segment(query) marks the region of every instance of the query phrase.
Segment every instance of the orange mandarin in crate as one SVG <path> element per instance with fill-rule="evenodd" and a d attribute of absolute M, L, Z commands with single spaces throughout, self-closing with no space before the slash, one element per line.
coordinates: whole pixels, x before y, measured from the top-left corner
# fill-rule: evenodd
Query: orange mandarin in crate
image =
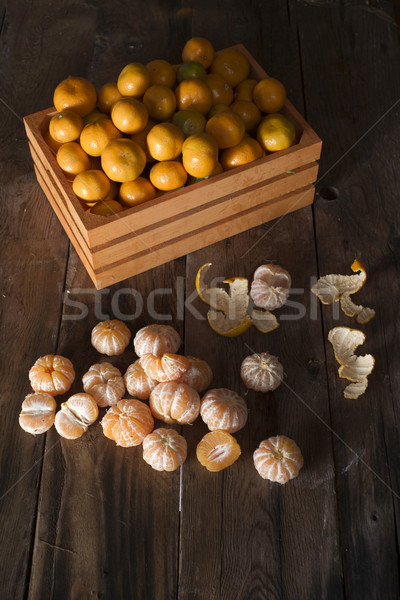
<path fill-rule="evenodd" d="M 129 329 L 122 321 L 114 319 L 100 322 L 93 328 L 91 335 L 91 342 L 93 346 L 99 353 L 111 356 L 122 354 L 128 345 L 131 337 L 131 333 Z"/>
<path fill-rule="evenodd" d="M 234 88 L 241 82 L 248 78 L 250 67 L 248 60 L 237 48 L 226 48 L 216 53 L 210 68 L 210 72 L 218 74 L 221 76 Z"/>
<path fill-rule="evenodd" d="M 82 118 L 77 114 L 71 111 L 63 111 L 53 116 L 49 123 L 49 132 L 51 137 L 56 141 L 60 143 L 65 143 L 74 141 L 79 138 L 83 125 Z"/>
<path fill-rule="evenodd" d="M 210 41 L 203 37 L 193 37 L 186 42 L 182 51 L 182 60 L 184 63 L 194 61 L 196 61 L 203 65 L 205 69 L 209 68 L 213 60 L 215 53 L 214 49 Z"/>
<path fill-rule="evenodd" d="M 56 158 L 58 164 L 64 172 L 73 177 L 82 172 L 91 168 L 91 161 L 89 157 L 78 142 L 70 142 L 61 145 L 57 151 Z"/>
<path fill-rule="evenodd" d="M 149 397 L 153 389 L 157 386 L 159 382 L 152 379 L 147 375 L 142 366 L 139 359 L 127 367 L 124 377 L 125 385 L 127 390 L 130 395 L 141 400 L 147 400 Z"/>
<path fill-rule="evenodd" d="M 203 420 L 211 431 L 218 430 L 222 430 L 233 433 L 243 428 L 247 422 L 248 413 L 248 409 L 245 401 L 235 392 L 226 388 L 210 389 L 203 397 L 201 401 L 200 415 Z"/>
<path fill-rule="evenodd" d="M 91 366 L 87 372 L 83 375 L 82 380 L 84 391 L 92 396 L 99 407 L 104 407 L 114 405 L 121 399 L 125 392 L 125 388 L 124 381 L 118 368 L 114 367 L 111 363 L 103 362 Z"/>
<path fill-rule="evenodd" d="M 56 406 L 56 402 L 50 394 L 44 393 L 34 393 L 26 396 L 22 404 L 21 411 L 19 417 L 19 424 L 23 430 L 34 435 L 43 433 L 49 430 L 54 425 Z"/>
<path fill-rule="evenodd" d="M 73 365 L 69 359 L 59 355 L 46 355 L 46 356 L 38 358 L 28 373 L 31 385 L 35 392 L 40 392 L 47 393 L 53 396 L 63 394 L 69 390 L 75 378 L 75 373 Z"/>
<path fill-rule="evenodd" d="M 57 413 L 55 417 L 55 426 L 58 434 L 67 439 L 76 439 L 82 436 L 87 430 L 89 426 L 95 422 L 98 416 L 98 407 L 96 402 L 92 396 L 86 393 L 77 393 L 70 397 L 66 402 L 62 403 L 61 408 Z"/>
<path fill-rule="evenodd" d="M 283 484 L 298 476 L 299 472 L 303 465 L 304 461 L 300 449 L 294 441 L 287 437 L 282 435 L 270 438 L 261 442 L 259 448 L 255 450 L 253 457 L 255 467 L 262 478 Z"/>
<path fill-rule="evenodd" d="M 141 98 L 147 89 L 151 84 L 151 77 L 149 72 L 143 64 L 135 62 L 125 66 L 120 73 L 117 82 L 117 87 L 122 96 Z"/>
<path fill-rule="evenodd" d="M 185 384 L 173 382 L 167 382 L 165 383 L 159 383 L 150 394 L 150 407 L 154 417 L 167 423 L 191 424 L 196 420 L 199 415 L 200 407 L 200 398 L 198 393 L 192 388 Z"/>
<path fill-rule="evenodd" d="M 172 429 L 160 428 L 147 435 L 143 441 L 143 458 L 152 468 L 158 471 L 166 471 L 170 472 L 174 471 L 185 462 L 187 454 L 187 443 L 184 437 Z"/>
<path fill-rule="evenodd" d="M 111 407 L 101 421 L 104 435 L 115 442 L 118 446 L 129 447 L 140 445 L 146 436 L 153 430 L 154 422 L 151 412 L 148 406 L 142 402 L 136 399 L 122 399 L 116 405 Z"/>
<path fill-rule="evenodd" d="M 74 76 L 76 77 L 69 77 L 57 85 L 54 92 L 53 103 L 57 111 L 69 110 L 74 112 L 83 117 L 87 115 L 93 111 L 96 105 L 97 99 L 97 94 L 93 84 L 86 79 Z"/>
<path fill-rule="evenodd" d="M 165 382 L 178 380 L 189 368 L 190 362 L 186 357 L 174 354 L 166 353 L 160 358 L 152 354 L 147 354 L 141 357 L 140 362 L 146 374 L 153 380 L 160 382 Z"/>
<path fill-rule="evenodd" d="M 100 110 L 105 113 L 110 113 L 112 108 L 113 104 L 119 100 L 123 97 L 119 91 L 116 82 L 108 82 L 101 87 L 98 93 L 98 106 Z"/>
<path fill-rule="evenodd" d="M 149 72 L 151 80 L 151 85 L 164 85 L 170 88 L 173 88 L 176 82 L 176 74 L 174 68 L 166 61 L 162 59 L 156 59 L 149 62 L 146 67 Z"/>
<path fill-rule="evenodd" d="M 198 444 L 196 450 L 196 456 L 200 463 L 212 472 L 218 472 L 232 465 L 239 457 L 241 453 L 240 447 L 235 438 L 226 431 L 216 430 L 205 435 Z"/>
<path fill-rule="evenodd" d="M 144 177 L 140 176 L 138 178 L 132 181 L 122 183 L 119 190 L 119 201 L 125 206 L 129 207 L 141 204 L 156 197 L 156 190 L 149 180 Z"/>

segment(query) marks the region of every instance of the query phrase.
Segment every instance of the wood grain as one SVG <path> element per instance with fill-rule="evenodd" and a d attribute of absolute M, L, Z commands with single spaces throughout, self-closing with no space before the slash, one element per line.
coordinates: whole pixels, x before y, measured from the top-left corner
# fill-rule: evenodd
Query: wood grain
<path fill-rule="evenodd" d="M 361 18 L 363 7 L 302 7 L 293 3 L 295 18 L 303 24 L 300 38 L 308 118 L 330 142 L 324 150 L 321 161 L 321 188 L 331 185 L 338 189 L 338 199 L 331 201 L 319 199 L 315 206 L 316 236 L 319 274 L 336 272 L 347 273 L 354 258 L 358 257 L 365 265 L 368 275 L 367 284 L 354 301 L 376 308 L 377 317 L 366 326 L 358 326 L 355 320 L 333 312 L 329 306 L 322 308 L 325 341 L 331 326 L 342 325 L 363 329 L 367 342 L 357 350 L 359 355 L 370 352 L 376 357 L 376 365 L 366 393 L 354 402 L 343 398 L 344 382 L 339 380 L 331 346 L 326 342 L 330 402 L 337 483 L 339 523 L 343 562 L 344 585 L 347 598 L 374 597 L 397 598 L 399 587 L 397 554 L 398 540 L 399 472 L 398 461 L 392 458 L 399 453 L 398 422 L 398 386 L 390 374 L 393 357 L 398 356 L 398 315 L 392 301 L 398 294 L 399 266 L 390 247 L 390 240 L 396 239 L 399 229 L 399 215 L 393 204 L 398 184 L 398 175 L 391 166 L 395 144 L 393 134 L 398 118 L 398 108 L 376 123 L 400 96 L 399 82 L 389 75 L 399 59 L 397 30 L 377 15 L 373 18 Z M 367 29 L 369 42 L 367 51 L 361 50 L 360 39 L 365 38 Z M 323 57 L 310 49 L 324 45 Z M 325 98 L 324 111 L 320 110 L 320 98 Z M 391 340 L 390 352 L 387 346 L 388 334 Z M 361 95 L 369 101 L 362 103 Z"/>

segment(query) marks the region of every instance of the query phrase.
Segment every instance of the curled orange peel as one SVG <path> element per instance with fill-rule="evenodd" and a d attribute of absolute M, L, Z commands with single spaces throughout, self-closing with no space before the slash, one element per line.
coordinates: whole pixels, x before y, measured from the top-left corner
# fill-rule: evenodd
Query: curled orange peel
<path fill-rule="evenodd" d="M 339 377 L 347 379 L 352 382 L 344 389 L 344 397 L 350 399 L 356 399 L 365 392 L 368 384 L 367 378 L 374 368 L 375 360 L 371 354 L 360 356 L 354 354 L 356 348 L 364 343 L 365 339 L 365 334 L 358 330 L 346 327 L 335 327 L 329 331 L 328 338 L 332 345 L 334 350 L 335 357 L 340 366 L 338 370 Z"/>
<path fill-rule="evenodd" d="M 227 291 L 220 287 L 209 287 L 205 282 L 206 277 L 213 263 L 205 263 L 198 271 L 196 277 L 196 289 L 200 298 L 212 308 L 207 313 L 207 319 L 210 326 L 215 332 L 225 337 L 235 337 L 243 333 L 253 325 L 261 332 L 266 333 L 280 327 L 276 318 L 271 312 L 254 309 L 250 315 L 248 309 L 250 299 L 248 281 L 245 277 L 233 277 L 225 279 L 223 283 L 228 285 L 229 290 Z"/>
<path fill-rule="evenodd" d="M 360 260 L 356 259 L 351 265 L 351 269 L 355 274 L 349 275 L 330 274 L 322 277 L 311 287 L 311 291 L 319 298 L 322 303 L 328 305 L 339 300 L 342 311 L 349 317 L 356 317 L 357 322 L 361 324 L 367 323 L 376 315 L 373 309 L 357 305 L 352 301 L 351 296 L 362 288 L 367 278 L 366 271 Z"/>

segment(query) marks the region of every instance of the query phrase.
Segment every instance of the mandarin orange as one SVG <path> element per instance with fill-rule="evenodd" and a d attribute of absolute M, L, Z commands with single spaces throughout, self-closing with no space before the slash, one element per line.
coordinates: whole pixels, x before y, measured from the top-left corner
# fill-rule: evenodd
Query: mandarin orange
<path fill-rule="evenodd" d="M 111 185 L 110 181 L 103 171 L 98 169 L 90 169 L 81 172 L 74 178 L 72 186 L 74 193 L 82 200 L 86 202 L 95 202 L 104 200 L 111 190 Z"/>
<path fill-rule="evenodd" d="M 213 60 L 215 52 L 211 43 L 208 39 L 201 37 L 193 37 L 186 42 L 182 52 L 182 60 L 184 63 L 192 61 L 196 61 L 203 65 L 205 69 L 209 68 Z"/>
<path fill-rule="evenodd" d="M 80 136 L 80 144 L 83 150 L 90 156 L 99 157 L 103 149 L 107 146 L 111 140 L 121 138 L 121 134 L 109 118 L 105 118 L 88 124 L 83 127 Z"/>
<path fill-rule="evenodd" d="M 227 432 L 222 430 L 216 430 L 208 433 L 203 437 L 197 446 L 196 451 L 197 458 L 202 465 L 206 467 L 208 471 L 214 472 L 218 472 L 232 465 L 239 457 L 241 453 L 240 447 L 235 438 Z"/>
<path fill-rule="evenodd" d="M 53 104 L 58 112 L 69 110 L 74 112 L 83 117 L 92 112 L 96 105 L 97 99 L 97 94 L 93 84 L 84 78 L 78 77 L 69 77 L 59 83 L 55 89 L 53 99 Z"/>
<path fill-rule="evenodd" d="M 202 114 L 206 115 L 212 106 L 213 98 L 211 90 L 207 83 L 199 79 L 188 79 L 183 81 L 177 86 L 175 91 L 178 110 L 193 109 L 198 111 Z"/>
<path fill-rule="evenodd" d="M 115 442 L 118 446 L 129 447 L 140 445 L 146 436 L 153 430 L 154 422 L 151 412 L 148 406 L 142 402 L 136 399 L 123 399 L 109 409 L 101 421 L 104 435 Z"/>
<path fill-rule="evenodd" d="M 69 143 L 62 144 L 57 151 L 56 159 L 58 164 L 63 171 L 74 177 L 81 172 L 90 169 L 91 163 L 90 158 L 77 142 L 67 142 Z"/>
<path fill-rule="evenodd" d="M 121 138 L 109 143 L 102 152 L 101 157 L 101 164 L 102 168 L 110 180 L 122 183 L 127 181 L 131 181 L 137 178 L 142 172 L 146 164 L 146 155 L 142 147 L 137 143 L 132 140 Z"/>
<path fill-rule="evenodd" d="M 187 443 L 184 437 L 172 429 L 160 428 L 147 435 L 143 441 L 143 458 L 152 468 L 158 471 L 163 471 L 172 472 L 185 462 L 187 454 Z"/>
<path fill-rule="evenodd" d="M 156 197 L 156 190 L 152 183 L 145 177 L 140 176 L 132 181 L 122 183 L 119 192 L 119 199 L 124 206 L 133 207 Z"/>
<path fill-rule="evenodd" d="M 156 161 L 168 161 L 176 159 L 181 153 L 184 140 L 184 135 L 181 129 L 172 123 L 157 123 L 149 132 L 146 139 L 147 146 L 150 154 Z"/>
<path fill-rule="evenodd" d="M 212 73 L 221 75 L 231 86 L 233 89 L 241 82 L 248 78 L 250 67 L 248 60 L 240 50 L 233 48 L 226 48 L 216 53 L 210 68 L 210 72 Z"/>
<path fill-rule="evenodd" d="M 149 402 L 152 413 L 154 417 L 167 423 L 191 424 L 196 420 L 199 415 L 200 407 L 200 398 L 197 391 L 185 384 L 174 382 L 167 382 L 158 384 L 151 393 Z"/>
<path fill-rule="evenodd" d="M 206 133 L 200 133 L 188 137 L 184 142 L 182 148 L 182 162 L 185 169 L 189 175 L 198 178 L 209 177 L 217 165 L 218 159 L 218 145 L 213 136 Z"/>
<path fill-rule="evenodd" d="M 163 161 L 155 164 L 150 171 L 150 180 L 156 188 L 162 191 L 171 191 L 183 187 L 187 180 L 187 173 L 182 164 L 177 161 Z"/>
<path fill-rule="evenodd" d="M 146 126 L 149 116 L 147 108 L 141 101 L 134 98 L 123 98 L 114 103 L 111 109 L 111 120 L 117 129 L 126 134 L 134 135 L 143 130 Z"/>
<path fill-rule="evenodd" d="M 151 80 L 150 73 L 142 63 L 135 62 L 129 64 L 124 67 L 118 77 L 117 84 L 118 89 L 122 96 L 138 98 L 141 98 L 146 90 L 151 84 Z"/>
<path fill-rule="evenodd" d="M 145 66 L 149 72 L 151 80 L 151 85 L 164 85 L 170 88 L 173 88 L 176 82 L 176 73 L 172 65 L 165 60 L 161 59 L 156 59 L 150 62 Z"/>
<path fill-rule="evenodd" d="M 58 142 L 63 143 L 74 141 L 79 138 L 83 125 L 82 119 L 80 115 L 69 110 L 65 110 L 54 115 L 49 122 L 49 132 L 52 138 Z"/>
<path fill-rule="evenodd" d="M 245 124 L 239 115 L 231 111 L 226 111 L 222 112 L 219 112 L 208 120 L 206 126 L 206 132 L 212 136 L 216 141 L 220 149 L 228 148 L 239 143 L 245 134 Z"/>

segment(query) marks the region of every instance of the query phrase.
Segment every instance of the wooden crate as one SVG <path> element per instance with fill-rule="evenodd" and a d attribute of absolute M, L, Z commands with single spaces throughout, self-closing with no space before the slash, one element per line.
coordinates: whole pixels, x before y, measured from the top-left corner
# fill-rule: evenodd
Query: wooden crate
<path fill-rule="evenodd" d="M 55 114 L 55 108 L 50 108 L 25 117 L 24 121 L 38 181 L 98 290 L 191 252 L 303 207 L 312 203 L 322 142 L 316 134 L 290 102 L 286 101 L 282 112 L 295 124 L 298 143 L 290 148 L 267 156 L 243 166 L 158 197 L 141 205 L 126 210 L 112 217 L 103 217 L 86 213 L 56 161 L 54 153 L 44 140 L 50 118 Z M 259 79 L 267 77 L 266 73 L 241 44 L 237 48 L 248 58 L 251 66 L 250 78 Z"/>

